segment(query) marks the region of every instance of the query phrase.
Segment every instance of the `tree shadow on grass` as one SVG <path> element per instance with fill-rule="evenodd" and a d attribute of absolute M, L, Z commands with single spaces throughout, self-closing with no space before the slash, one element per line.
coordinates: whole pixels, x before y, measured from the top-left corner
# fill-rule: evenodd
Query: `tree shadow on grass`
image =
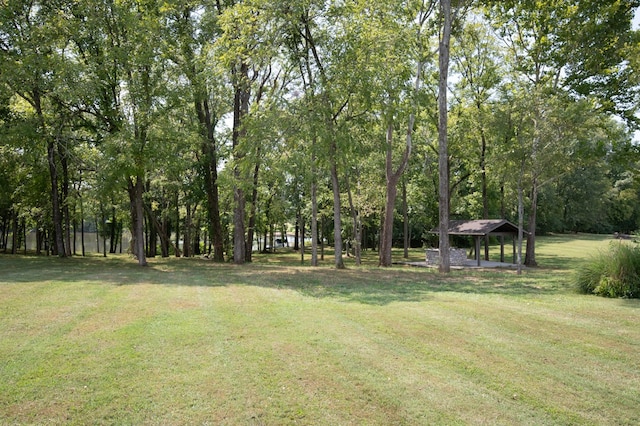
<path fill-rule="evenodd" d="M 250 264 L 241 266 L 198 259 L 150 259 L 148 267 L 140 267 L 130 257 L 122 256 L 60 259 L 56 258 L 0 256 L 0 287 L 7 283 L 54 282 L 71 282 L 114 285 L 118 286 L 145 284 L 172 286 L 199 286 L 204 287 L 249 286 L 296 291 L 307 297 L 322 298 L 373 305 L 385 305 L 396 302 L 420 302 L 428 300 L 435 293 L 449 292 L 454 293 L 493 294 L 516 296 L 538 295 L 566 292 L 570 287 L 566 271 L 540 270 L 527 270 L 520 277 L 512 270 L 457 270 L 445 275 L 431 269 L 405 267 L 383 268 L 353 268 L 338 270 L 326 266 L 315 268 L 305 266 Z"/>

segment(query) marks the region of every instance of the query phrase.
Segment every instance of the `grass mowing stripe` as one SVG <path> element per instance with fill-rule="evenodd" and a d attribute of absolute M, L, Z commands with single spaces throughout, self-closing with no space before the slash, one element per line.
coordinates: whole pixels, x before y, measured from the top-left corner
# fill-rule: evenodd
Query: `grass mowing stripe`
<path fill-rule="evenodd" d="M 77 259 L 26 259 L 0 256 L 1 266 L 8 265 L 9 274 L 0 276 L 0 423 L 111 424 L 638 424 L 640 368 L 637 357 L 640 340 L 638 301 L 611 300 L 575 295 L 570 286 L 571 269 L 551 269 L 527 270 L 521 278 L 508 271 L 457 271 L 445 277 L 430 270 L 399 268 L 381 270 L 367 267 L 338 271 L 286 265 L 281 262 L 238 266 L 189 259 L 152 259 L 150 268 L 137 268 L 124 257 Z M 568 252 L 579 253 L 567 237 L 554 237 L 554 245 L 541 244 L 540 255 L 552 259 L 555 242 Z M 604 242 L 589 239 L 589 247 Z M 6 385 L 8 377 L 20 386 Z M 20 264 L 36 269 L 22 270 Z"/>

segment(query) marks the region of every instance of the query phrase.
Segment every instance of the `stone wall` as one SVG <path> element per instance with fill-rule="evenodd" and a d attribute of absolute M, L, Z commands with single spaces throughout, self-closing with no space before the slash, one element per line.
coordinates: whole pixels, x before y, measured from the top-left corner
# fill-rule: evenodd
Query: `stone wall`
<path fill-rule="evenodd" d="M 450 265 L 455 266 L 461 266 L 466 263 L 467 259 L 466 249 L 454 248 L 450 248 Z M 426 254 L 426 263 L 429 265 L 439 265 L 439 249 L 427 249 Z"/>

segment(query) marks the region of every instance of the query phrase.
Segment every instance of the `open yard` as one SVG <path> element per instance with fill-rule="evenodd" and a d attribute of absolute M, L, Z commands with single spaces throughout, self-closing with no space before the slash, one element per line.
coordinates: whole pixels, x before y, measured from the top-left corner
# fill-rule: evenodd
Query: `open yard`
<path fill-rule="evenodd" d="M 180 424 L 246 425 L 313 424 L 344 425 L 376 424 L 631 425 L 640 424 L 640 301 L 579 295 L 572 288 L 573 271 L 611 240 L 603 236 L 572 235 L 541 238 L 538 245 L 540 267 L 518 276 L 510 270 L 457 270 L 444 277 L 432 269 L 397 266 L 388 270 L 369 266 L 337 271 L 326 265 L 315 269 L 300 265 L 296 254 L 258 255 L 255 264 L 240 267 L 196 259 L 151 259 L 148 268 L 140 268 L 128 256 L 60 259 L 0 255 L 0 424 Z"/>

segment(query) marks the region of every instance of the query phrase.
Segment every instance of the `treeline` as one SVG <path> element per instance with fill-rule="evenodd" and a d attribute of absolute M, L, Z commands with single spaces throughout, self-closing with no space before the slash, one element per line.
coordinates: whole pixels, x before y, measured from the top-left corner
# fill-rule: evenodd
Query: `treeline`
<path fill-rule="evenodd" d="M 380 250 L 380 265 L 391 265 L 391 245 L 435 244 L 428 231 L 450 219 L 506 218 L 529 230 L 525 262 L 535 266 L 535 234 L 542 232 L 634 232 L 640 220 L 638 153 L 631 136 L 637 125 L 640 81 L 640 38 L 630 23 L 640 1 L 446 1 L 306 0 L 295 2 L 264 0 L 14 0 L 0 2 L 0 250 L 19 246 L 27 232 L 36 232 L 37 250 L 65 256 L 78 252 L 71 246 L 87 222 L 96 223 L 97 233 L 116 247 L 124 229 L 132 235 L 130 250 L 144 266 L 147 256 L 191 256 L 206 253 L 218 261 L 250 262 L 254 247 L 273 247 L 275 236 L 295 232 L 297 242 L 311 236 L 311 263 L 315 265 L 324 241 L 336 248 L 335 267 L 342 267 L 342 250 L 347 242 L 357 259 L 364 248 Z"/>

